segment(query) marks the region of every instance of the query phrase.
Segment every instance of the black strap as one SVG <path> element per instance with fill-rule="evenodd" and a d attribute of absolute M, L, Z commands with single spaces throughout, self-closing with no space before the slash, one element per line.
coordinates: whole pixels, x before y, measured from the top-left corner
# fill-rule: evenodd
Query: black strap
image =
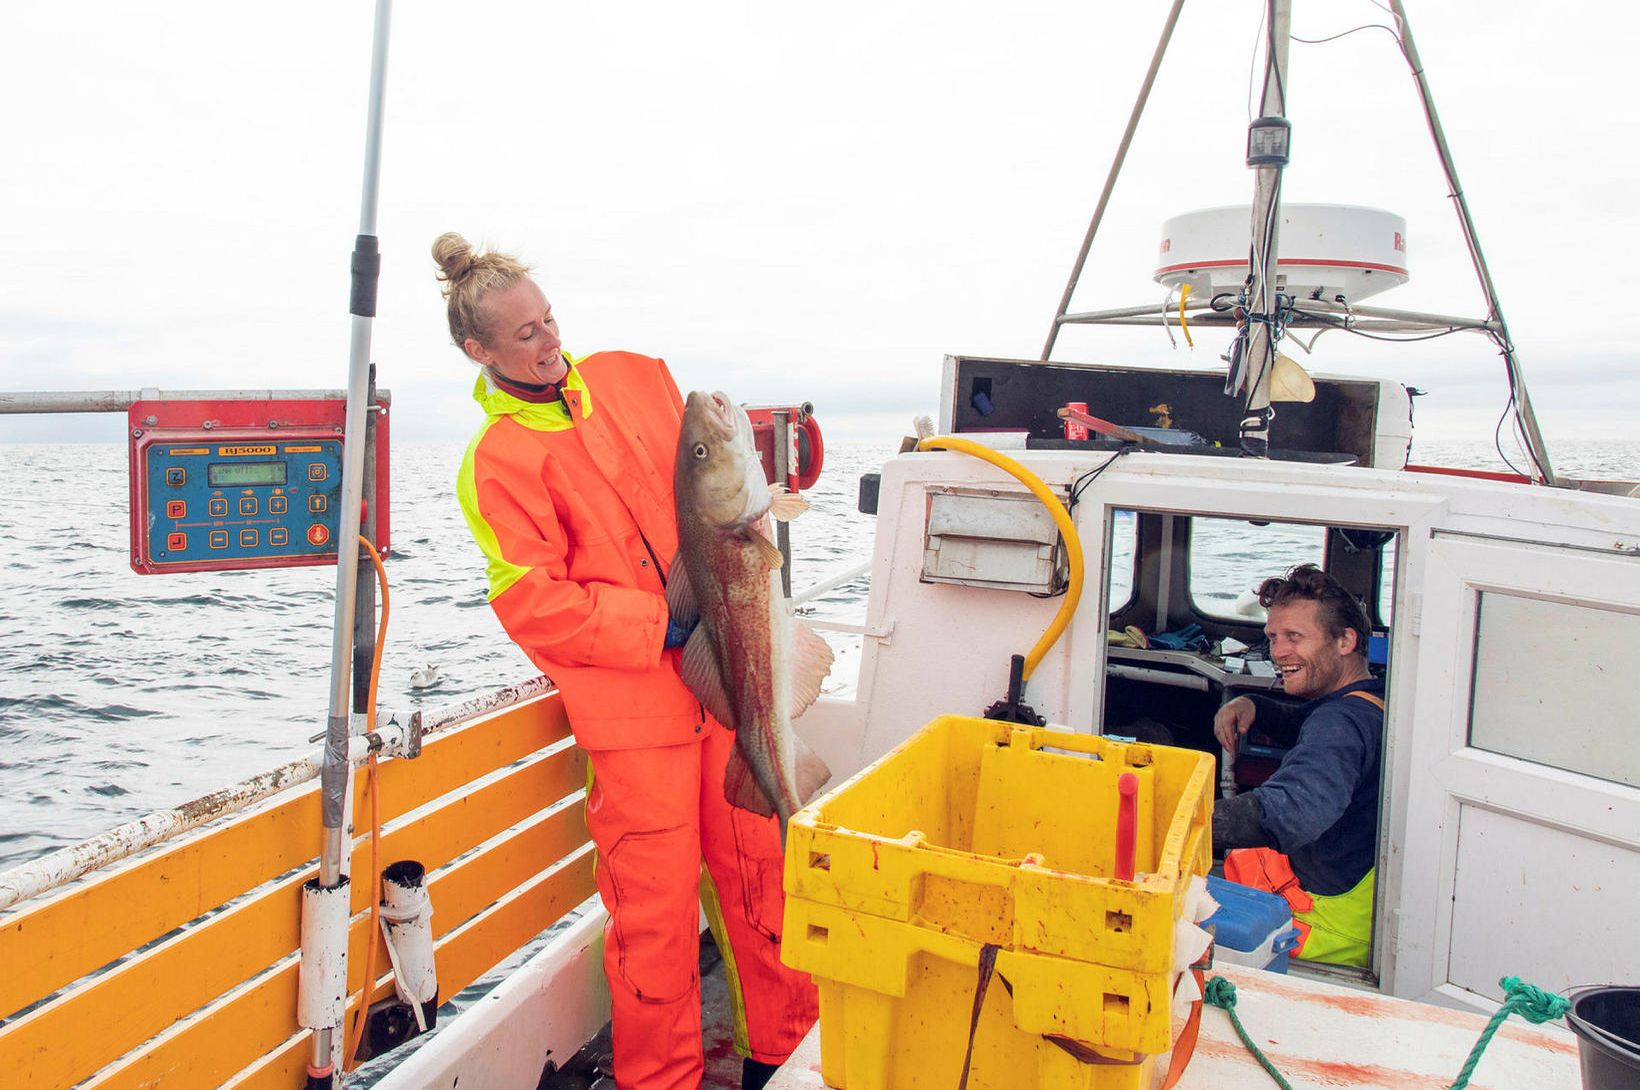
<path fill-rule="evenodd" d="M 980 950 L 978 961 L 978 980 L 972 1007 L 967 1046 L 959 1082 L 957 1090 L 967 1090 L 973 1047 L 983 1003 L 994 969 L 999 946 L 995 944 L 983 944 Z"/>

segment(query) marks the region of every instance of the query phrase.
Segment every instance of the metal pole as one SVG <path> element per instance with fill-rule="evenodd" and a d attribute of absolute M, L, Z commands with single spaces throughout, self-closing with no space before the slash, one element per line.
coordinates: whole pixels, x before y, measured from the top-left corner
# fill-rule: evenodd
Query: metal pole
<path fill-rule="evenodd" d="M 1281 165 L 1258 165 L 1252 207 L 1251 282 L 1249 289 L 1250 312 L 1268 320 L 1249 322 L 1242 388 L 1247 393 L 1240 441 L 1243 452 L 1260 458 L 1268 455 L 1270 384 L 1276 349 L 1269 320 L 1276 312 L 1276 269 L 1279 244 Z M 1260 117 L 1285 117 L 1287 65 L 1290 36 L 1291 0 L 1268 0 L 1267 59 Z"/>
<path fill-rule="evenodd" d="M 1421 102 L 1470 254 L 1491 316 L 1499 325 L 1499 338 L 1518 418 L 1536 471 L 1544 484 L 1554 485 L 1556 481 L 1545 444 L 1537 423 L 1520 365 L 1457 173 L 1401 0 L 1391 0 L 1392 13 L 1397 21 L 1401 46 L 1417 85 Z"/>
<path fill-rule="evenodd" d="M 143 400 L 196 401 L 246 400 L 265 401 L 298 400 L 342 400 L 347 394 L 342 390 L 211 390 L 207 391 L 146 389 L 135 391 L 110 390 L 100 391 L 59 391 L 0 393 L 0 415 L 19 414 L 112 413 L 128 411 L 135 402 Z"/>
<path fill-rule="evenodd" d="M 356 562 L 370 380 L 370 347 L 380 261 L 375 233 L 387 55 L 391 16 L 391 0 L 378 0 L 374 28 L 360 225 L 352 257 L 350 312 L 352 316 L 343 477 L 337 533 L 338 555 L 329 704 L 320 791 L 324 832 L 320 855 L 319 886 L 332 890 L 344 883 L 341 869 L 347 826 L 348 743 L 352 639 L 359 568 Z M 314 1030 L 312 1054 L 314 1070 L 331 1070 L 330 1079 L 339 1081 L 340 1072 L 332 1068 L 333 1048 L 341 1043 L 340 1024 Z M 342 935 L 342 949 L 331 954 L 343 963 L 342 977 L 345 981 L 346 934 Z"/>
<path fill-rule="evenodd" d="M 792 430 L 791 428 L 791 411 L 777 409 L 772 412 L 773 426 L 773 455 L 775 483 L 790 487 Z M 774 520 L 777 546 L 784 560 L 781 569 L 781 579 L 783 594 L 788 600 L 791 596 L 791 555 L 789 526 L 785 521 Z"/>
<path fill-rule="evenodd" d="M 1112 164 L 1059 305 L 1039 359 L 1046 361 L 1051 356 L 1061 325 L 1103 217 L 1167 47 L 1185 0 L 1174 0 Z"/>

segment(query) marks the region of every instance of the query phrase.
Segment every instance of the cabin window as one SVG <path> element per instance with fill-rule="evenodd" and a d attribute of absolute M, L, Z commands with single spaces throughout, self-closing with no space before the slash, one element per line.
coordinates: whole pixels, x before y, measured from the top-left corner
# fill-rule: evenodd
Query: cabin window
<path fill-rule="evenodd" d="M 1132 600 L 1134 594 L 1138 527 L 1138 515 L 1134 510 L 1118 509 L 1110 512 L 1109 537 L 1107 550 L 1109 577 L 1107 600 L 1107 612 L 1112 615 L 1125 608 Z"/>
<path fill-rule="evenodd" d="M 1469 743 L 1472 747 L 1605 780 L 1640 787 L 1640 752 L 1632 719 L 1637 687 L 1633 650 L 1640 645 L 1640 616 L 1583 604 L 1570 604 L 1489 591 L 1479 594 L 1470 708 Z"/>
<path fill-rule="evenodd" d="M 1242 623 L 1262 624 L 1262 610 L 1255 617 L 1237 609 L 1238 599 L 1245 605 L 1254 588 L 1268 577 L 1282 574 L 1290 567 L 1304 563 L 1324 564 L 1326 527 L 1284 523 L 1254 523 L 1246 520 L 1197 516 L 1191 519 L 1189 592 L 1193 605 L 1201 613 Z"/>

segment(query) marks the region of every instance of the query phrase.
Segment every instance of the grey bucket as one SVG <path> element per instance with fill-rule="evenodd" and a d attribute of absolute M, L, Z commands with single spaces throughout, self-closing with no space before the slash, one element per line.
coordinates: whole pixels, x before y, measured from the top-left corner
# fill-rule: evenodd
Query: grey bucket
<path fill-rule="evenodd" d="M 1571 996 L 1572 1008 L 1565 1018 L 1578 1039 L 1583 1090 L 1632 1090 L 1640 1085 L 1640 987 L 1601 987 L 1581 991 Z"/>

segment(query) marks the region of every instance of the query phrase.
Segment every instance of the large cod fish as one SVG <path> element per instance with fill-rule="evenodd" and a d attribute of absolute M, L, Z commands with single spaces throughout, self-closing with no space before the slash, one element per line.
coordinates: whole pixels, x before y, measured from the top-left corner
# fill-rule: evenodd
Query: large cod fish
<path fill-rule="evenodd" d="M 737 736 L 724 781 L 725 798 L 733 805 L 765 815 L 778 815 L 783 840 L 788 819 L 830 778 L 830 769 L 793 733 L 791 722 L 814 702 L 834 657 L 828 643 L 792 617 L 778 581 L 783 557 L 769 537 L 769 516 L 785 521 L 807 509 L 805 500 L 765 481 L 747 413 L 721 393 L 693 392 L 688 395 L 679 442 L 674 483 L 680 546 L 665 587 L 672 616 L 682 622 L 698 617 L 699 623 L 682 651 L 682 678 L 710 712 Z"/>

